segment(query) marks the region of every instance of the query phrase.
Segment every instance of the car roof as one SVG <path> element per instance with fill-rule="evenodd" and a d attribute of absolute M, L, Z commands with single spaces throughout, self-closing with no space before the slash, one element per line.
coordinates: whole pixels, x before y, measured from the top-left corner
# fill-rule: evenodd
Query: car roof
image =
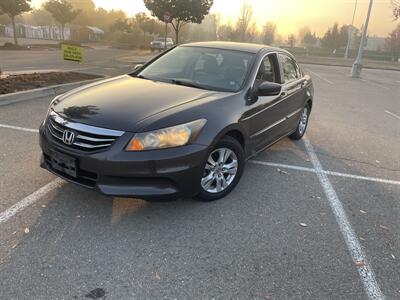
<path fill-rule="evenodd" d="M 253 53 L 257 53 L 262 50 L 277 51 L 288 53 L 288 52 L 282 49 L 273 47 L 267 45 L 248 43 L 231 42 L 221 41 L 212 41 L 210 42 L 197 42 L 185 44 L 181 45 L 181 47 L 189 46 L 194 47 L 198 47 L 213 48 L 231 50 L 248 52 Z"/>

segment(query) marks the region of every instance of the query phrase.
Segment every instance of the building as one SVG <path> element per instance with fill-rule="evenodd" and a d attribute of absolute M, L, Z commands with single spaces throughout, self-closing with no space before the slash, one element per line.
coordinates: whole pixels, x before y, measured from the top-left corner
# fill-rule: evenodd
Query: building
<path fill-rule="evenodd" d="M 368 37 L 367 39 L 367 43 L 365 47 L 365 50 L 376 51 L 383 51 L 385 48 L 385 41 L 386 39 L 382 37 Z"/>
<path fill-rule="evenodd" d="M 99 28 L 91 26 L 85 26 L 80 29 L 79 36 L 79 40 L 84 41 L 90 41 L 94 42 L 96 41 L 100 41 L 104 35 L 104 31 Z"/>
<path fill-rule="evenodd" d="M 57 40 L 62 40 L 62 31 L 60 27 L 56 25 L 42 26 L 34 26 L 26 24 L 16 24 L 17 37 L 22 38 L 36 39 Z M 8 37 L 14 37 L 13 29 L 11 24 L 4 26 L 4 35 Z M 64 40 L 71 40 L 71 32 L 70 28 L 66 26 L 64 29 Z"/>

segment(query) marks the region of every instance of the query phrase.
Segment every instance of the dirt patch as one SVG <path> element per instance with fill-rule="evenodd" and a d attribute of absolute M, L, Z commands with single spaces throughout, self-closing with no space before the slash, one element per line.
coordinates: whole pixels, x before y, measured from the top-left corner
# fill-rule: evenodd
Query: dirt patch
<path fill-rule="evenodd" d="M 12 75 L 4 76 L 0 77 L 0 94 L 5 94 L 39 88 L 55 85 L 75 82 L 80 81 L 93 79 L 100 78 L 100 76 L 89 74 L 73 72 L 50 72 L 48 73 L 36 73 L 28 74 Z"/>

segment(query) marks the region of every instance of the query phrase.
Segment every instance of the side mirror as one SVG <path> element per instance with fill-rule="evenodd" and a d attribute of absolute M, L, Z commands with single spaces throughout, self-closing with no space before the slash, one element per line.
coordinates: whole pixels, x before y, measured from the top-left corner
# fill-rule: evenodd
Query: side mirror
<path fill-rule="evenodd" d="M 280 94 L 281 92 L 282 86 L 279 84 L 271 82 L 262 82 L 258 87 L 256 92 L 257 96 L 275 96 Z"/>
<path fill-rule="evenodd" d="M 139 69 L 143 67 L 143 64 L 138 64 L 134 66 L 133 71 L 137 71 Z"/>

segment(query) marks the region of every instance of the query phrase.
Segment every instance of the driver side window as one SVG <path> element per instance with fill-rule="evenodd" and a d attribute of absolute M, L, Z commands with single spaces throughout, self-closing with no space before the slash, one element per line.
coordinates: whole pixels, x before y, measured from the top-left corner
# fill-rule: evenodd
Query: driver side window
<path fill-rule="evenodd" d="M 277 68 L 275 67 L 276 65 L 274 61 L 275 56 L 276 55 L 272 54 L 264 57 L 261 62 L 256 78 L 255 84 L 258 85 L 265 81 L 268 82 L 272 82 L 279 83 L 279 79 L 276 72 Z"/>
<path fill-rule="evenodd" d="M 277 58 L 275 54 L 269 54 L 264 57 L 261 62 L 253 86 L 256 90 L 260 84 L 264 82 L 269 82 L 280 83 L 279 67 L 277 67 L 278 65 Z"/>

